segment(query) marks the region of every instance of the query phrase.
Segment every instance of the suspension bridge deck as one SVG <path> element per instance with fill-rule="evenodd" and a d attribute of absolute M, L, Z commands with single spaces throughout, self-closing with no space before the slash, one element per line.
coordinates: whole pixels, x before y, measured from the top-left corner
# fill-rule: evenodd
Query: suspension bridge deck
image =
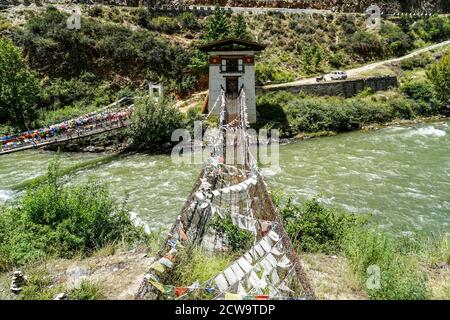
<path fill-rule="evenodd" d="M 102 127 L 98 129 L 94 129 L 89 131 L 85 131 L 80 134 L 75 133 L 71 136 L 67 135 L 56 136 L 45 140 L 36 144 L 37 143 L 31 143 L 24 146 L 3 150 L 0 151 L 0 156 L 3 155 L 32 149 L 36 149 L 45 147 L 70 141 L 77 140 L 96 135 L 120 129 L 126 127 L 126 123 L 123 125 L 119 125 L 108 127 Z"/>

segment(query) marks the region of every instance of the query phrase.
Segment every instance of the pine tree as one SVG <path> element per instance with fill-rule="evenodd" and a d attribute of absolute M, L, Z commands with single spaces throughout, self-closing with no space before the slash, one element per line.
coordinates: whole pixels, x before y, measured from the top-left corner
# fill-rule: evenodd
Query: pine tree
<path fill-rule="evenodd" d="M 204 41 L 207 42 L 220 40 L 229 37 L 230 31 L 229 21 L 224 9 L 220 8 L 221 7 L 216 6 L 214 10 L 213 15 L 209 17 L 206 23 L 206 32 L 204 36 Z"/>
<path fill-rule="evenodd" d="M 232 31 L 232 37 L 233 37 L 244 40 L 250 40 L 251 38 L 250 34 L 249 34 L 244 16 L 242 14 L 238 14 L 234 23 Z"/>

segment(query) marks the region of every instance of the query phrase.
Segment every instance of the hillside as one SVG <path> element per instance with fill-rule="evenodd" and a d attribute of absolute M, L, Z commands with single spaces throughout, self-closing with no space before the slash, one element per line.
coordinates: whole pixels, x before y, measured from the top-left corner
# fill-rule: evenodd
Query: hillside
<path fill-rule="evenodd" d="M 214 23 L 214 16 L 200 17 L 188 12 L 175 15 L 150 12 L 144 7 L 94 6 L 81 6 L 82 17 L 80 30 L 70 30 L 66 28 L 66 21 L 72 7 L 63 5 L 42 7 L 21 5 L 0 11 L 0 32 L 22 48 L 28 68 L 37 73 L 41 89 L 38 105 L 41 115 L 34 127 L 62 120 L 100 108 L 124 96 L 133 94 L 146 89 L 146 80 L 163 84 L 165 92 L 173 95 L 179 99 L 206 89 L 206 56 L 196 49 L 196 45 L 215 38 L 209 38 L 210 25 Z M 384 20 L 380 32 L 367 31 L 365 25 L 366 16 L 359 14 L 300 14 L 268 12 L 260 14 L 231 15 L 226 18 L 223 35 L 232 35 L 239 17 L 243 23 L 244 36 L 268 45 L 259 56 L 256 71 L 257 84 L 280 83 L 290 82 L 339 68 L 345 69 L 362 65 L 371 62 L 401 56 L 415 49 L 450 38 L 450 17 L 435 15 L 429 18 L 393 17 Z"/>

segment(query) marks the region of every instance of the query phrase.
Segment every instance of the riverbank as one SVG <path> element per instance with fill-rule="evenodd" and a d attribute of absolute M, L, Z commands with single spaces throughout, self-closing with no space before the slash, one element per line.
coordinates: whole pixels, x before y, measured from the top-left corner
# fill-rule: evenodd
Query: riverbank
<path fill-rule="evenodd" d="M 284 201 L 275 194 L 275 200 L 282 216 L 288 233 L 298 251 L 303 266 L 319 299 L 359 300 L 366 299 L 450 299 L 450 245 L 449 238 L 422 238 L 407 236 L 394 240 L 390 237 L 366 227 L 364 220 L 356 219 L 354 215 L 326 207 L 313 199 L 300 206 Z M 158 232 L 149 233 L 146 243 L 138 242 L 125 243 L 121 241 L 114 243 L 105 243 L 94 251 L 87 254 L 80 253 L 71 258 L 57 257 L 50 254 L 24 264 L 18 264 L 0 272 L 0 300 L 59 299 L 82 300 L 115 299 L 133 299 L 164 238 L 163 233 Z M 196 275 L 180 273 L 180 284 L 191 283 L 199 279 L 195 277 L 207 278 L 231 262 L 240 253 L 232 252 L 227 253 L 195 250 L 189 261 L 178 261 L 179 268 L 188 268 Z M 20 293 L 12 293 L 9 288 L 13 276 L 19 272 L 28 279 L 20 285 Z M 379 270 L 379 284 L 372 281 L 374 266 Z M 311 225 L 312 220 L 316 222 L 316 226 Z"/>
<path fill-rule="evenodd" d="M 408 119 L 397 119 L 386 123 L 374 124 L 364 126 L 360 129 L 354 130 L 354 132 L 364 132 L 373 131 L 386 128 L 401 126 L 407 126 L 409 125 L 430 123 L 430 124 L 449 120 L 450 116 L 438 115 L 436 116 L 426 117 L 422 117 L 410 120 Z M 319 131 L 321 132 L 309 133 L 302 133 L 297 135 L 293 138 L 287 139 L 281 139 L 279 143 L 284 144 L 292 143 L 298 140 L 307 140 L 315 138 L 325 137 L 329 137 L 338 135 L 340 133 L 333 131 Z"/>

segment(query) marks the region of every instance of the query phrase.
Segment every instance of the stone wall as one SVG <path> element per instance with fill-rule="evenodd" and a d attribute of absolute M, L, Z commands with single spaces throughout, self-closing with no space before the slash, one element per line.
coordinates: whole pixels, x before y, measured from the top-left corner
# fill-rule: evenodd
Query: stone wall
<path fill-rule="evenodd" d="M 361 79 L 349 80 L 330 81 L 308 84 L 266 88 L 258 87 L 256 92 L 261 93 L 273 91 L 288 91 L 294 93 L 298 93 L 302 92 L 308 95 L 325 96 L 339 96 L 347 98 L 354 96 L 368 87 L 372 88 L 375 91 L 382 91 L 397 87 L 398 84 L 396 76 L 385 76 L 381 77 L 373 77 Z"/>

